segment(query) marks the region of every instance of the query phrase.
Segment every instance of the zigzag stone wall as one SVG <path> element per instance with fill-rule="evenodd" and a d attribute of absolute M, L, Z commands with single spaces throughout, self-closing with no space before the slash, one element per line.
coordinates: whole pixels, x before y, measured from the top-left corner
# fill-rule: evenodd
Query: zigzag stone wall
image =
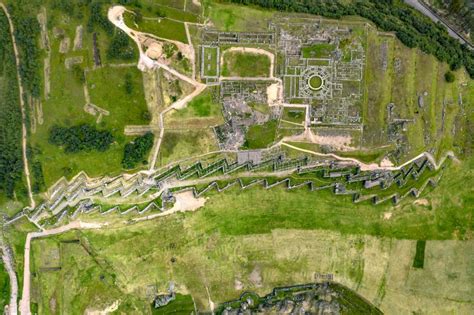
<path fill-rule="evenodd" d="M 134 213 L 138 215 L 151 211 L 165 211 L 166 207 L 160 198 L 152 200 L 142 209 L 136 206 L 130 206 L 123 210 L 121 206 L 115 206 L 107 209 L 93 202 L 94 195 L 106 198 L 114 197 L 118 201 L 123 200 L 132 194 L 139 196 L 150 195 L 153 191 L 161 197 L 164 191 L 164 183 L 171 181 L 177 181 L 176 189 L 172 189 L 175 193 L 185 190 L 192 190 L 195 197 L 199 197 L 213 189 L 222 192 L 236 185 L 241 189 L 246 189 L 259 184 L 268 189 L 281 185 L 290 190 L 307 186 L 311 191 L 330 189 L 336 194 L 352 195 L 354 203 L 371 200 L 375 205 L 389 200 L 396 203 L 411 194 L 417 198 L 428 184 L 435 186 L 441 176 L 434 179 L 430 178 L 421 185 L 419 189 L 411 187 L 406 193 L 400 195 L 398 191 L 383 197 L 375 193 L 362 195 L 360 191 L 368 191 L 375 186 L 385 190 L 395 185 L 399 188 L 404 187 L 410 178 L 416 180 L 428 169 L 433 171 L 434 167 L 427 158 L 421 158 L 397 172 L 389 171 L 360 172 L 358 166 L 334 163 L 327 165 L 321 165 L 306 158 L 290 160 L 283 160 L 280 156 L 255 165 L 250 162 L 240 164 L 222 159 L 204 166 L 200 161 L 184 169 L 177 165 L 159 173 L 147 174 L 141 173 L 96 179 L 91 179 L 84 173 L 79 174 L 69 182 L 65 180 L 60 181 L 48 190 L 48 199 L 33 210 L 22 212 L 7 222 L 8 225 L 24 215 L 35 221 L 41 221 L 49 224 L 59 222 L 68 216 L 74 218 L 81 213 L 90 213 L 97 211 L 104 215 L 114 212 L 125 214 Z M 262 170 L 273 172 L 292 170 L 298 175 L 319 172 L 323 178 L 333 180 L 328 185 L 318 185 L 314 180 L 302 180 L 298 182 L 288 177 L 284 177 L 272 183 L 265 177 L 256 179 L 247 184 L 238 176 L 238 172 L 245 172 L 256 173 Z M 236 175 L 235 179 L 229 179 L 224 186 L 219 186 L 218 180 L 212 180 L 201 189 L 195 187 L 180 187 L 179 183 L 192 177 L 202 179 L 218 174 L 229 175 Z M 347 185 L 361 184 L 364 188 L 360 190 L 345 189 Z"/>

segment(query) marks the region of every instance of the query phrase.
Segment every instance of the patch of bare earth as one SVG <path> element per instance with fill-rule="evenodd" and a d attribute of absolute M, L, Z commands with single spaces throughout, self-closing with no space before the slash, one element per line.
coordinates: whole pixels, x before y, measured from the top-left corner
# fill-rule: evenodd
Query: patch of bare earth
<path fill-rule="evenodd" d="M 414 201 L 414 204 L 417 205 L 425 206 L 429 206 L 429 202 L 428 200 L 423 198 L 424 199 L 418 199 Z"/>
<path fill-rule="evenodd" d="M 117 310 L 120 303 L 119 299 L 109 306 L 102 310 L 90 309 L 86 309 L 84 313 L 86 315 L 104 315 L 112 313 L 116 311 Z"/>
<path fill-rule="evenodd" d="M 259 266 L 256 266 L 253 270 L 249 276 L 249 281 L 256 287 L 260 287 L 262 286 L 262 282 L 263 280 L 261 275 L 261 271 Z"/>

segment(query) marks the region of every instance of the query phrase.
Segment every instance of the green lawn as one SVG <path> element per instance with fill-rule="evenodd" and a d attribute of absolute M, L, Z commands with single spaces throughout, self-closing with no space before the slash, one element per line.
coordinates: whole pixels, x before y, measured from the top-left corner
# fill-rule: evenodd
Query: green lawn
<path fill-rule="evenodd" d="M 327 58 L 331 57 L 331 53 L 335 50 L 336 46 L 332 44 L 328 44 L 323 43 L 319 44 L 316 44 L 311 46 L 307 46 L 302 48 L 302 54 L 304 58 Z"/>
<path fill-rule="evenodd" d="M 246 53 L 230 51 L 228 52 L 224 52 L 224 62 L 221 75 L 227 77 L 237 76 L 244 77 L 269 77 L 270 59 L 265 55 L 250 53 Z"/>
<path fill-rule="evenodd" d="M 100 26 L 96 25 L 94 31 L 98 36 L 98 45 L 103 67 L 88 73 L 93 80 L 96 73 L 104 73 L 105 80 L 102 76 L 99 82 L 93 82 L 101 90 L 98 94 L 91 91 L 93 99 L 98 105 L 111 111 L 111 116 L 105 117 L 99 128 L 111 128 L 117 141 L 107 152 L 86 152 L 75 154 L 64 154 L 61 149 L 48 143 L 48 137 L 50 128 L 55 125 L 70 126 L 85 123 L 94 124 L 97 118 L 84 112 L 85 99 L 82 83 L 75 77 L 73 71 L 67 70 L 64 65 L 66 58 L 79 56 L 83 56 L 82 68 L 93 68 L 94 61 L 93 56 L 92 33 L 87 32 L 86 24 L 89 18 L 89 9 L 85 6 L 76 6 L 74 15 L 67 20 L 64 19 L 64 13 L 47 5 L 49 38 L 51 43 L 51 91 L 49 99 L 42 95 L 42 107 L 44 123 L 37 125 L 36 133 L 32 132 L 30 138 L 30 144 L 38 151 L 36 157 L 42 164 L 46 187 L 50 186 L 62 176 L 72 177 L 82 170 L 93 176 L 116 173 L 121 171 L 121 159 L 123 155 L 123 145 L 126 140 L 123 135 L 123 127 L 129 123 L 137 123 L 144 120 L 137 118 L 137 111 L 147 110 L 142 96 L 137 104 L 135 100 L 128 104 L 122 93 L 110 88 L 119 85 L 123 81 L 124 69 L 118 68 L 112 71 L 107 66 L 106 52 L 110 39 Z M 65 54 L 59 53 L 60 38 L 53 37 L 53 27 L 60 28 L 71 41 L 71 46 L 69 52 Z M 72 46 L 76 28 L 80 23 L 84 26 L 82 49 L 73 52 Z M 134 83 L 138 84 L 141 80 L 138 69 L 132 77 Z M 141 84 L 134 90 L 138 91 L 133 96 L 138 98 Z M 105 4 L 102 8 L 105 15 L 107 8 Z M 107 104 L 96 98 L 107 99 Z M 47 56 L 42 50 L 42 58 Z M 117 108 L 125 104 L 126 108 Z M 41 60 L 41 70 L 43 65 L 43 60 Z M 83 13 L 79 19 L 79 12 Z"/>
<path fill-rule="evenodd" d="M 245 139 L 245 144 L 242 146 L 246 149 L 253 149 L 266 148 L 275 141 L 276 130 L 279 123 L 275 120 L 271 120 L 261 125 L 254 125 L 250 127 L 246 134 Z"/>
<path fill-rule="evenodd" d="M 217 47 L 205 47 L 204 50 L 204 55 L 200 57 L 204 59 L 204 65 L 203 74 L 206 76 L 217 76 L 219 75 L 218 70 L 218 65 L 219 61 L 217 58 L 219 48 Z"/>
<path fill-rule="evenodd" d="M 105 174 L 116 174 L 122 170 L 121 161 L 123 154 L 123 148 L 127 140 L 123 133 L 124 127 L 129 124 L 147 124 L 149 120 L 146 116 L 147 108 L 144 96 L 141 72 L 134 67 L 126 68 L 112 68 L 106 66 L 86 73 L 87 83 L 92 103 L 109 111 L 110 115 L 104 117 L 99 125 L 99 129 L 107 129 L 111 131 L 116 140 L 107 152 L 83 152 L 72 154 L 66 154 L 60 148 L 48 143 L 49 129 L 54 125 L 68 126 L 84 123 L 94 124 L 97 118 L 83 111 L 85 103 L 83 88 L 70 72 L 61 67 L 56 68 L 51 77 L 52 91 L 51 98 L 43 105 L 44 123 L 32 137 L 32 144 L 39 149 L 41 153 L 39 157 L 42 163 L 46 186 L 50 186 L 62 176 L 72 177 L 82 170 L 86 171 L 90 176 L 97 176 Z M 127 94 L 124 85 L 126 73 L 130 75 L 132 84 L 132 94 Z"/>
<path fill-rule="evenodd" d="M 285 120 L 300 124 L 304 123 L 306 111 L 304 108 L 284 108 L 283 110 L 282 119 Z"/>
<path fill-rule="evenodd" d="M 217 29 L 222 31 L 259 32 L 267 31 L 268 27 L 268 22 L 274 17 L 274 11 L 257 9 L 258 8 L 247 6 L 242 6 L 231 4 L 226 4 L 214 2 L 210 2 L 206 11 L 209 15 L 209 17 Z"/>
<path fill-rule="evenodd" d="M 185 43 L 187 43 L 186 31 L 183 22 L 172 20 L 167 18 L 157 19 L 142 19 L 136 26 L 133 22 L 133 17 L 132 13 L 126 13 L 125 16 L 127 25 L 131 28 L 134 29 L 138 28 L 139 31 L 149 33 L 159 37 L 172 40 L 176 40 Z"/>
<path fill-rule="evenodd" d="M 424 264 L 425 253 L 426 241 L 424 240 L 418 240 L 416 244 L 416 251 L 413 263 L 413 267 L 416 268 L 423 268 Z"/>
<path fill-rule="evenodd" d="M 149 123 L 147 116 L 147 107 L 144 92 L 142 72 L 133 66 L 131 67 L 104 67 L 91 71 L 87 73 L 87 83 L 91 100 L 92 103 L 110 112 L 110 115 L 102 118 L 106 126 L 112 128 L 113 133 L 123 133 L 124 125 L 140 125 Z M 126 76 L 129 76 L 131 84 L 131 94 L 127 93 L 125 86 Z"/>
<path fill-rule="evenodd" d="M 178 111 L 176 117 L 184 117 L 188 118 L 193 117 L 204 117 L 221 116 L 221 105 L 213 100 L 212 92 L 208 89 L 196 97 L 189 103 L 185 109 Z"/>
<path fill-rule="evenodd" d="M 180 314 L 185 315 L 192 314 L 195 310 L 193 301 L 191 296 L 189 295 L 176 294 L 176 299 L 165 306 L 155 309 L 152 305 L 151 309 L 153 315 L 166 315 L 171 314 L 178 315 Z"/>

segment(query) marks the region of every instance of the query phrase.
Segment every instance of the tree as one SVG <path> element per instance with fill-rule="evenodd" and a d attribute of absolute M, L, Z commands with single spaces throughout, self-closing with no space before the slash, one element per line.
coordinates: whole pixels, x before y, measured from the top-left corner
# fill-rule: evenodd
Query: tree
<path fill-rule="evenodd" d="M 126 94 L 130 95 L 131 94 L 132 94 L 134 86 L 133 88 L 133 85 L 132 78 L 129 72 L 125 75 L 125 79 L 124 86 Z"/>
<path fill-rule="evenodd" d="M 450 83 L 454 82 L 455 80 L 455 75 L 450 71 L 449 71 L 445 73 L 445 80 Z"/>
<path fill-rule="evenodd" d="M 142 162 L 144 164 L 148 163 L 145 158 L 151 149 L 153 145 L 154 140 L 154 136 L 150 131 L 144 135 L 136 138 L 133 141 L 126 144 L 124 150 L 124 156 L 122 160 L 122 166 L 127 169 L 131 169 L 135 167 L 138 163 Z"/>
<path fill-rule="evenodd" d="M 73 74 L 75 78 L 79 83 L 84 84 L 85 82 L 85 76 L 83 68 L 79 65 L 78 64 L 74 64 L 72 68 Z"/>

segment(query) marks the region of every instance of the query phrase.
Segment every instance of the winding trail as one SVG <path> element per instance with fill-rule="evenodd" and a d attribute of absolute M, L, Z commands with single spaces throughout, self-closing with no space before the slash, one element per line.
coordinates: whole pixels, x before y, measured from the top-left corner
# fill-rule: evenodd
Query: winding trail
<path fill-rule="evenodd" d="M 441 166 L 448 157 L 455 159 L 455 155 L 452 151 L 448 151 L 443 158 L 441 158 L 437 164 L 436 160 L 431 153 L 427 152 L 421 153 L 413 158 L 398 166 L 385 166 L 379 165 L 375 163 L 369 164 L 364 163 L 358 160 L 353 158 L 343 157 L 331 153 L 327 153 L 327 154 L 301 148 L 295 146 L 281 141 L 281 144 L 290 148 L 303 152 L 318 156 L 325 157 L 330 157 L 340 161 L 345 161 L 355 163 L 360 166 L 361 170 L 364 171 L 382 170 L 393 171 L 399 170 L 409 164 L 423 157 L 426 157 L 436 170 Z"/>
<path fill-rule="evenodd" d="M 30 199 L 30 208 L 33 209 L 36 205 L 32 193 L 30 175 L 28 162 L 27 155 L 27 138 L 26 115 L 26 111 L 23 97 L 24 91 L 22 81 L 20 74 L 20 59 L 15 37 L 14 35 L 15 31 L 13 23 L 8 11 L 5 5 L 0 1 L 0 6 L 3 10 L 8 20 L 9 24 L 11 37 L 15 58 L 19 92 L 19 98 L 21 110 L 22 120 L 22 151 L 23 163 L 27 186 L 29 199 Z"/>
<path fill-rule="evenodd" d="M 39 232 L 32 232 L 28 233 L 25 244 L 24 261 L 24 274 L 23 281 L 22 298 L 20 302 L 20 314 L 25 315 L 31 314 L 30 303 L 30 286 L 31 282 L 30 263 L 30 258 L 31 240 L 35 238 L 40 238 L 63 233 L 73 229 L 98 229 L 106 225 L 106 223 L 102 224 L 94 223 L 88 223 L 80 221 L 75 221 L 66 225 L 56 228 Z"/>

